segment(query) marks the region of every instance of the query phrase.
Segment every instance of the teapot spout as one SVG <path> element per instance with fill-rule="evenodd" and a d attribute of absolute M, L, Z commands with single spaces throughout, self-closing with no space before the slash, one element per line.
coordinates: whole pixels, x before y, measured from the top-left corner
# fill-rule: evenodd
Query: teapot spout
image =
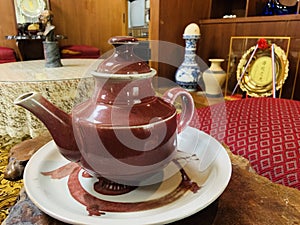
<path fill-rule="evenodd" d="M 71 161 L 75 162 L 80 161 L 81 155 L 76 142 L 73 131 L 71 115 L 66 113 L 52 104 L 39 93 L 35 92 L 32 92 L 21 95 L 14 101 L 14 105 L 18 105 L 28 110 L 35 115 L 38 119 L 42 121 L 49 131 L 53 138 L 61 154 L 66 158 Z"/>

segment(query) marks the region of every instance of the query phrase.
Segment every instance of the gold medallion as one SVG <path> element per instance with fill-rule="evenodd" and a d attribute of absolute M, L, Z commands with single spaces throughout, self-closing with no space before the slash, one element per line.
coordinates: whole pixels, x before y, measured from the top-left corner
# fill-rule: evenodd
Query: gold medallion
<path fill-rule="evenodd" d="M 272 95 L 273 91 L 273 85 L 272 62 L 271 49 L 267 49 L 263 50 L 259 49 L 257 51 L 253 57 L 242 78 L 241 77 L 250 58 L 250 57 L 255 49 L 255 45 L 246 51 L 246 52 L 241 58 L 237 67 L 237 80 L 240 80 L 240 88 L 244 91 L 250 96 L 255 97 L 264 97 Z M 288 75 L 288 71 L 289 63 L 286 55 L 284 51 L 278 46 L 274 44 L 274 55 L 275 73 L 275 77 L 276 81 L 275 86 L 276 90 L 280 89 L 284 83 Z"/>

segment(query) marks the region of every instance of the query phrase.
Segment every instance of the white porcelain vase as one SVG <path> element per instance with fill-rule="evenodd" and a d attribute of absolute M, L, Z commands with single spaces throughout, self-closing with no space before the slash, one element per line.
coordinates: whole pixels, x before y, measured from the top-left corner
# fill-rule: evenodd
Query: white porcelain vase
<path fill-rule="evenodd" d="M 226 77 L 226 72 L 222 69 L 221 64 L 223 61 L 224 63 L 224 59 L 209 59 L 209 60 L 211 63 L 210 67 L 206 70 L 203 73 L 203 81 L 205 85 L 205 91 L 207 95 L 214 96 L 218 96 L 222 95 L 222 87 L 225 81 Z"/>

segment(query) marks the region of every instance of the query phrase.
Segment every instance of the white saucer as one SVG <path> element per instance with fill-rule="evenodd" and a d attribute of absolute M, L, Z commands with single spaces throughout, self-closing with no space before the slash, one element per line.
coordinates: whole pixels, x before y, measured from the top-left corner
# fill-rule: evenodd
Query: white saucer
<path fill-rule="evenodd" d="M 187 152 L 190 154 L 196 154 L 200 159 L 195 164 L 192 159 L 184 169 L 188 176 L 200 186 L 200 188 L 197 193 L 189 191 L 178 199 L 166 205 L 148 210 L 132 212 L 108 212 L 100 216 L 89 216 L 85 206 L 76 201 L 70 194 L 67 183 L 68 177 L 60 179 L 53 179 L 40 173 L 54 170 L 69 163 L 67 160 L 60 155 L 54 142 L 50 141 L 31 157 L 24 171 L 24 185 L 29 198 L 43 211 L 49 215 L 61 221 L 72 224 L 81 224 L 92 225 L 96 224 L 117 225 L 129 224 L 133 225 L 138 224 L 164 224 L 176 221 L 189 216 L 205 208 L 218 198 L 222 194 L 229 182 L 231 175 L 231 161 L 224 147 L 217 141 L 207 134 L 194 128 L 189 127 L 180 134 L 178 139 L 179 145 L 179 150 Z M 176 183 L 179 176 L 175 176 L 163 182 L 159 185 L 153 185 L 152 189 L 146 186 L 136 189 L 126 195 L 109 197 L 103 195 L 103 199 L 114 201 L 113 199 L 119 199 L 116 201 L 134 202 L 143 200 L 143 198 L 155 198 L 152 196 L 161 196 L 163 192 L 167 192 L 175 188 L 167 185 Z"/>

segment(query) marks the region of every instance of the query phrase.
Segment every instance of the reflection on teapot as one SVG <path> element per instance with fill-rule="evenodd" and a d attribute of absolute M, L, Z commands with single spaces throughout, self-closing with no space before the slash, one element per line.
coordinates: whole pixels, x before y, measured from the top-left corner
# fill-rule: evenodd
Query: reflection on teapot
<path fill-rule="evenodd" d="M 167 90 L 162 97 L 156 97 L 152 84 L 152 77 L 156 74 L 155 70 L 150 68 L 147 64 L 133 54 L 133 48 L 138 42 L 136 38 L 127 37 L 113 37 L 109 41 L 115 47 L 113 55 L 102 62 L 92 74 L 95 80 L 95 89 L 92 97 L 74 107 L 71 114 L 66 113 L 56 107 L 38 93 L 26 93 L 16 99 L 14 103 L 29 110 L 41 120 L 49 130 L 61 154 L 68 160 L 78 162 L 91 176 L 103 177 L 107 180 L 122 184 L 133 186 L 138 186 L 140 181 L 163 169 L 173 158 L 176 152 L 177 134 L 187 126 L 193 115 L 194 109 L 193 99 L 189 93 L 181 88 L 177 87 Z M 182 112 L 179 120 L 173 103 L 177 97 L 182 97 Z"/>

